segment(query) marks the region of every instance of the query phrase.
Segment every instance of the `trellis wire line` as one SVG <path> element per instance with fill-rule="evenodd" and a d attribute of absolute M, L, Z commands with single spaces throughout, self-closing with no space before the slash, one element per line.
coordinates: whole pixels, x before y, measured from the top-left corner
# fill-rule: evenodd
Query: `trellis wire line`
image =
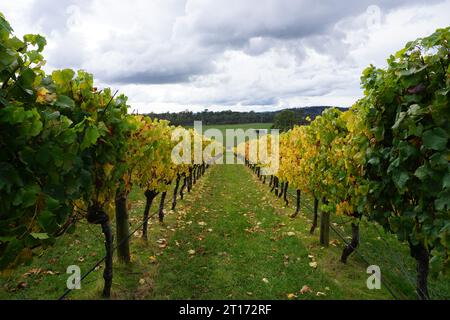
<path fill-rule="evenodd" d="M 159 213 L 157 212 L 144 219 L 137 228 L 128 235 L 128 237 L 124 238 L 120 243 L 115 245 L 112 250 L 113 251 L 114 251 L 121 245 L 126 241 L 128 241 L 144 224 L 145 223 L 153 217 L 157 215 Z M 80 278 L 80 283 L 102 263 L 106 259 L 106 255 L 99 260 L 98 260 L 96 264 Z M 72 290 L 73 289 L 67 289 L 64 293 L 64 294 L 59 297 L 58 300 L 61 300 L 65 298 Z"/>
<path fill-rule="evenodd" d="M 126 241 L 127 241 L 147 222 L 152 218 L 158 214 L 158 211 L 156 212 L 145 219 L 133 230 L 135 231 L 130 232 L 130 234 L 119 243 L 114 246 L 112 250 L 113 252 Z M 104 257 L 97 261 L 97 262 L 93 267 L 80 278 L 80 283 L 102 263 L 106 258 L 106 254 Z M 69 295 L 72 290 L 73 289 L 66 289 L 66 290 L 58 299 L 58 300 L 62 300 Z"/>
<path fill-rule="evenodd" d="M 332 223 L 331 225 L 330 223 L 330 228 L 339 236 L 344 243 L 348 246 L 349 244 L 342 234 L 336 230 Z M 359 252 L 357 248 L 354 248 L 354 252 L 368 265 L 371 265 L 366 258 L 361 252 Z M 387 283 L 385 283 L 385 287 L 386 287 L 388 291 L 395 300 L 398 300 L 398 298 L 393 291 L 388 283 L 389 282 L 383 281 Z M 313 209 L 311 205 L 310 204 L 306 204 L 306 201 L 302 201 L 303 205 L 307 210 L 313 211 Z M 295 198 L 296 196 L 289 190 L 287 190 L 287 194 Z M 350 220 L 346 222 L 341 224 L 335 223 L 339 226 L 345 225 L 349 223 L 349 222 L 353 220 Z M 406 277 L 409 281 L 409 275 L 406 275 Z"/>

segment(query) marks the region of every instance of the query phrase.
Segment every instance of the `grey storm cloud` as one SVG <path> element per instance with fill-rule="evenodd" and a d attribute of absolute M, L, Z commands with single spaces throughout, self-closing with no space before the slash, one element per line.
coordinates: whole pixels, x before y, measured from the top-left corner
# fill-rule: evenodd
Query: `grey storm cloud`
<path fill-rule="evenodd" d="M 239 105 L 242 109 L 257 106 L 268 108 L 286 104 L 287 99 L 302 97 L 311 98 L 328 96 L 337 93 L 355 96 L 360 92 L 359 77 L 361 70 L 372 61 L 386 58 L 386 52 L 379 47 L 387 47 L 390 53 L 402 47 L 400 41 L 416 39 L 418 30 L 410 27 L 418 21 L 432 21 L 428 24 L 434 28 L 445 20 L 437 9 L 426 11 L 427 16 L 421 11 L 439 3 L 446 3 L 445 8 L 450 7 L 450 0 L 272 0 L 130 0 L 126 2 L 103 0 L 35 0 L 20 13 L 31 28 L 30 32 L 39 32 L 47 36 L 49 44 L 45 54 L 50 68 L 82 68 L 94 73 L 100 83 L 129 89 L 139 104 L 166 102 L 170 104 Z M 395 28 L 384 30 L 374 38 L 367 26 L 367 10 L 369 6 L 379 6 L 382 20 L 396 12 L 406 12 L 411 8 L 404 23 L 415 34 L 402 34 L 403 28 L 390 21 L 380 21 Z M 386 30 L 393 30 L 401 36 L 393 38 Z M 372 44 L 369 50 L 364 48 L 366 43 Z M 433 22 L 436 14 L 441 17 Z"/>
<path fill-rule="evenodd" d="M 213 62 L 227 49 L 240 50 L 251 55 L 259 55 L 276 46 L 284 46 L 301 58 L 304 52 L 304 43 L 291 40 L 304 40 L 311 46 L 323 51 L 329 50 L 331 54 L 338 56 L 345 55 L 346 47 L 339 40 L 341 36 L 338 32 L 333 32 L 332 27 L 339 21 L 347 17 L 363 13 L 369 5 L 377 5 L 386 10 L 416 2 L 412 0 L 402 0 L 394 1 L 354 0 L 336 3 L 330 0 L 319 1 L 313 0 L 261 0 L 193 1 L 175 1 L 185 7 L 184 14 L 173 21 L 174 38 L 165 40 L 173 45 L 165 51 L 152 51 L 144 58 L 130 41 L 121 48 L 122 40 L 118 36 L 115 41 L 106 40 L 109 51 L 119 52 L 125 48 L 123 63 L 127 65 L 126 73 L 118 74 L 109 74 L 97 69 L 97 76 L 103 80 L 121 84 L 156 84 L 189 82 L 192 76 L 214 72 Z M 73 16 L 78 14 L 76 7 L 83 9 L 83 14 L 92 12 L 92 0 L 39 0 L 34 3 L 30 10 L 30 18 L 38 23 L 47 35 L 55 30 L 63 34 Z M 65 43 L 55 50 L 55 66 L 60 67 L 66 61 L 73 61 L 74 67 L 81 67 L 83 63 L 82 59 L 88 59 L 81 41 L 77 43 Z M 182 48 L 185 41 L 202 49 L 202 59 L 193 59 L 186 50 L 183 55 L 179 54 L 173 60 L 166 57 L 177 53 L 177 48 Z M 135 40 L 146 41 L 145 28 Z M 147 46 L 155 45 L 149 39 Z M 70 58 L 70 49 L 76 57 Z M 128 5 L 132 6 L 134 1 L 130 1 Z M 191 54 L 197 54 L 194 49 Z"/>
<path fill-rule="evenodd" d="M 122 84 L 132 83 L 145 84 L 171 84 L 188 82 L 189 78 L 196 74 L 190 70 L 186 70 L 186 72 L 179 72 L 179 70 L 174 70 L 161 72 L 159 71 L 156 72 L 152 70 L 151 71 L 137 72 L 129 74 L 115 75 L 110 77 L 106 77 L 105 80 L 115 83 Z"/>
<path fill-rule="evenodd" d="M 415 3 L 430 3 L 439 1 L 398 0 L 394 1 L 388 0 L 348 0 L 344 1 L 328 0 L 319 1 L 315 0 L 248 0 L 244 1 L 238 0 L 228 0 L 223 2 L 223 6 L 218 6 L 216 1 L 202 1 L 203 7 L 190 9 L 188 5 L 186 23 L 179 26 L 187 32 L 198 37 L 203 45 L 207 45 L 223 47 L 241 47 L 247 45 L 248 41 L 253 38 L 293 39 L 306 38 L 323 34 L 328 31 L 339 21 L 347 17 L 355 16 L 362 13 L 370 6 L 377 5 L 383 10 L 388 10 L 406 5 L 411 5 Z"/>
<path fill-rule="evenodd" d="M 274 97 L 266 97 L 268 98 L 254 99 L 249 99 L 241 101 L 241 105 L 246 106 L 256 106 L 254 105 L 262 106 L 266 106 L 275 105 L 278 103 L 279 99 Z"/>

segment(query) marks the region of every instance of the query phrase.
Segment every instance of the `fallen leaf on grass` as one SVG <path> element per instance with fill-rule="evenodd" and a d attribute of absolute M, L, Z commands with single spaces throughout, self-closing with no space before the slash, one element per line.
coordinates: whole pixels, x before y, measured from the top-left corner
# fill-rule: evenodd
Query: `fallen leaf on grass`
<path fill-rule="evenodd" d="M 316 295 L 316 296 L 320 297 L 318 296 L 326 296 L 326 293 L 322 292 L 317 292 Z"/>
<path fill-rule="evenodd" d="M 50 275 L 59 275 L 60 273 L 61 272 L 56 272 L 49 270 L 47 271 L 45 271 L 41 274 Z"/>
<path fill-rule="evenodd" d="M 156 256 L 150 256 L 149 259 L 152 264 L 156 263 L 157 260 Z"/>
<path fill-rule="evenodd" d="M 31 275 L 36 275 L 42 272 L 42 269 L 38 268 L 33 268 L 29 270 L 29 271 L 22 275 L 22 277 L 26 278 L 27 277 Z"/>
<path fill-rule="evenodd" d="M 296 297 L 298 296 L 292 293 L 289 293 L 288 295 L 287 293 L 287 298 L 290 299 L 298 298 Z"/>
<path fill-rule="evenodd" d="M 339 241 L 337 239 L 333 239 L 335 240 L 330 241 L 330 244 L 335 247 L 338 245 L 339 245 Z"/>
<path fill-rule="evenodd" d="M 311 288 L 309 286 L 305 285 L 304 285 L 300 291 L 300 292 L 302 295 L 309 292 L 312 292 Z"/>
<path fill-rule="evenodd" d="M 34 269 L 30 269 L 29 271 L 22 275 L 22 278 L 26 278 L 32 275 L 59 275 L 60 273 L 61 272 L 57 272 L 50 270 L 43 270 L 39 268 L 32 268 Z"/>

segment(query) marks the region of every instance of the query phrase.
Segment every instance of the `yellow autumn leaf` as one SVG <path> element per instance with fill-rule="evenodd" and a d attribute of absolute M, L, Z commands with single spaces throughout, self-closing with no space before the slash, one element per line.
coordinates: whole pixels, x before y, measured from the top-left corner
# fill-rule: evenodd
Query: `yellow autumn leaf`
<path fill-rule="evenodd" d="M 103 167 L 105 173 L 108 177 L 110 175 L 112 170 L 113 170 L 114 167 L 115 166 L 109 163 L 106 163 Z"/>
<path fill-rule="evenodd" d="M 44 104 L 46 101 L 46 97 L 49 92 L 46 88 L 40 88 L 37 92 L 37 93 L 36 103 Z"/>

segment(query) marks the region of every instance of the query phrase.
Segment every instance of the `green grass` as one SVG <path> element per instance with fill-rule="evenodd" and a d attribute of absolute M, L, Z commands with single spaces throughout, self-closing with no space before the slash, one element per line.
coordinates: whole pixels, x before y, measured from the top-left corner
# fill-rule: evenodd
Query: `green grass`
<path fill-rule="evenodd" d="M 360 243 L 356 252 L 349 257 L 349 263 L 355 262 L 363 266 L 376 265 L 380 267 L 383 281 L 383 285 L 387 286 L 393 293 L 397 299 L 416 299 L 415 289 L 416 263 L 414 259 L 410 256 L 408 244 L 399 242 L 394 235 L 387 233 L 378 225 L 363 218 L 360 224 Z M 330 267 L 334 264 L 337 269 L 343 264 L 336 264 L 345 244 L 342 236 L 347 242 L 351 242 L 351 218 L 331 215 L 331 223 L 333 227 L 330 231 L 330 240 L 331 246 L 327 250 L 327 254 L 330 249 L 338 251 L 328 258 L 330 259 L 328 263 Z M 428 283 L 430 295 L 432 299 L 449 299 L 450 295 L 450 277 L 432 274 L 430 274 Z M 301 199 L 301 212 L 297 219 L 303 220 L 306 224 L 305 232 L 307 232 L 312 224 L 313 214 L 313 199 L 307 195 L 302 194 Z M 290 188 L 288 192 L 288 199 L 290 202 L 290 206 L 286 208 L 283 199 L 277 199 L 275 206 L 281 206 L 283 214 L 290 215 L 295 211 L 294 207 L 296 199 L 295 191 Z M 317 246 L 318 236 L 319 231 L 317 227 L 316 236 L 304 238 L 304 243 L 309 243 L 310 246 Z M 351 272 L 347 276 L 352 277 Z M 277 198 L 272 194 L 272 198 Z"/>
<path fill-rule="evenodd" d="M 215 167 L 207 178 L 201 201 L 194 203 L 185 220 L 170 240 L 169 247 L 161 257 L 154 287 L 145 298 L 154 299 L 286 299 L 288 294 L 293 293 L 302 299 L 388 299 L 389 295 L 385 290 L 373 291 L 367 289 L 365 284 L 366 278 L 365 268 L 358 263 L 351 262 L 346 266 L 341 266 L 331 260 L 338 258 L 338 250 L 325 250 L 304 240 L 310 236 L 304 234 L 305 224 L 301 219 L 292 221 L 274 205 L 274 197 L 251 177 L 250 172 L 242 166 L 226 165 Z M 298 293 L 306 285 L 313 291 L 302 295 Z M 318 265 L 317 269 L 310 266 L 311 255 Z M 326 296 L 317 296 L 317 292 L 323 292 Z M 194 250 L 195 254 L 189 254 L 189 250 Z"/>
<path fill-rule="evenodd" d="M 13 271 L 3 272 L 0 276 L 0 299 L 56 299 L 62 295 L 66 289 L 67 267 L 71 265 L 79 265 L 82 275 L 86 272 L 104 255 L 103 236 L 99 227 L 81 221 L 73 234 L 67 234 L 58 239 L 56 245 L 40 251 L 29 265 L 23 265 Z M 130 245 L 133 262 L 129 265 L 122 265 L 114 260 L 113 298 L 124 299 L 135 299 L 138 292 L 139 281 L 146 278 L 154 265 L 148 258 L 160 254 L 158 240 L 164 237 L 168 237 L 171 232 L 171 225 L 176 219 L 175 214 L 171 211 L 166 210 L 166 225 L 160 225 L 156 216 L 149 221 L 149 240 L 145 243 L 141 238 L 142 233 L 140 230 L 132 236 Z M 102 273 L 103 269 L 103 263 L 82 282 L 82 290 L 73 290 L 67 298 L 71 299 L 100 299 L 103 283 Z M 141 222 L 145 204 L 143 193 L 136 189 L 130 195 L 130 201 L 132 205 L 130 212 L 130 230 L 134 230 Z M 154 201 L 150 214 L 156 213 L 159 203 L 160 195 Z M 187 199 L 193 195 L 186 195 Z"/>
<path fill-rule="evenodd" d="M 168 211 L 163 225 L 152 219 L 149 228 L 149 242 L 144 242 L 139 231 L 134 235 L 131 242 L 132 263 L 127 266 L 114 262 L 113 299 L 287 299 L 288 294 L 295 294 L 294 299 L 393 299 L 384 285 L 380 290 L 368 290 L 366 286 L 366 263 L 357 255 L 352 255 L 346 265 L 339 262 L 343 242 L 332 233 L 332 245 L 328 248 L 321 247 L 318 242 L 318 233 L 310 235 L 311 214 L 309 198 L 303 202 L 302 214 L 294 220 L 288 217 L 293 211 L 292 205 L 286 209 L 282 200 L 277 198 L 242 165 L 213 166 L 174 211 Z M 0 278 L 0 299 L 56 299 L 64 292 L 67 276 L 66 267 L 73 264 L 80 265 L 83 274 L 103 255 L 103 241 L 99 227 L 81 223 L 74 234 L 63 236 L 54 246 L 43 251 L 27 266 L 21 266 L 12 272 L 2 274 Z M 414 298 L 414 291 L 409 280 L 403 276 L 404 269 L 414 278 L 414 262 L 409 256 L 406 247 L 389 235 L 385 235 L 365 221 L 361 229 L 361 246 L 359 250 L 371 263 L 381 265 L 383 283 L 393 288 L 397 296 L 404 299 Z M 73 299 L 100 299 L 103 282 L 101 266 L 83 281 L 81 290 L 73 291 L 68 298 Z M 132 230 L 141 222 L 144 203 L 142 193 L 135 189 L 130 196 L 131 203 L 130 220 Z M 430 279 L 430 286 L 433 297 L 449 299 L 450 295 L 449 279 Z M 348 225 L 335 225 L 341 232 L 348 234 Z M 312 291 L 304 294 L 298 293 L 306 284 Z M 159 199 L 155 199 L 152 212 L 156 212 Z M 318 264 L 316 268 L 309 265 L 313 260 Z M 334 223 L 341 223 L 340 218 L 334 217 Z"/>

